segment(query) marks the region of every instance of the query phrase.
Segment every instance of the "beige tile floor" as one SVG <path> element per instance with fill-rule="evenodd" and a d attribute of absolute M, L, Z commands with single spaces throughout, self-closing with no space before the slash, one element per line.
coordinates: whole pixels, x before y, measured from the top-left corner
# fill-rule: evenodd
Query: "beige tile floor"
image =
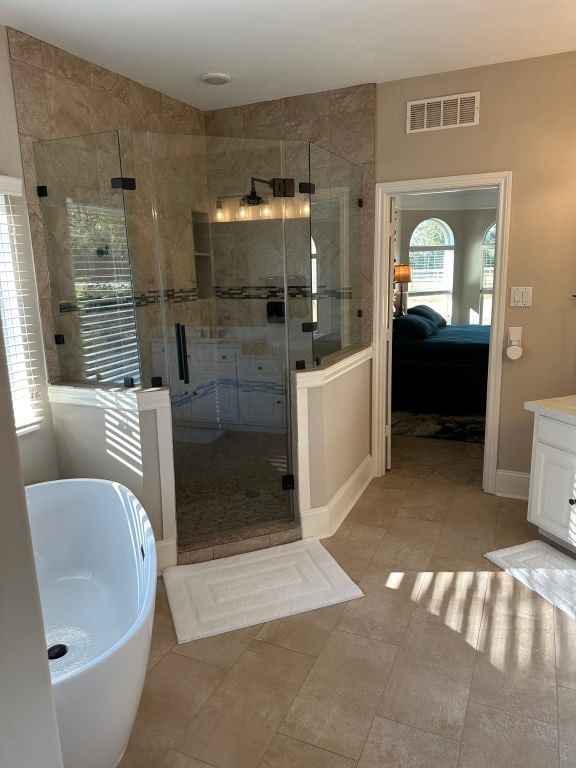
<path fill-rule="evenodd" d="M 536 538 L 537 531 L 526 522 L 526 503 L 484 495 L 480 490 L 481 446 L 413 438 L 397 438 L 394 447 L 395 470 L 371 484 L 343 526 L 324 545 L 361 586 L 366 598 L 181 646 L 176 645 L 169 609 L 160 580 L 150 667 L 134 732 L 121 768 L 478 768 L 573 768 L 576 764 L 576 623 L 483 559 L 483 552 Z"/>

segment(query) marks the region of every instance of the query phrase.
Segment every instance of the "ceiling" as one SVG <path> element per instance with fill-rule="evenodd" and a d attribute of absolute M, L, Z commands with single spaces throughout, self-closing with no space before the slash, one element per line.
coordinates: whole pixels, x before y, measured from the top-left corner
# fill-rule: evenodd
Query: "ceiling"
<path fill-rule="evenodd" d="M 575 0 L 380 0 L 271 0 L 255 2 L 248 0 L 161 0 L 0 0 L 0 23 L 6 24 L 201 108 L 206 109 L 243 104 L 364 83 L 385 81 L 562 52 L 576 49 L 576 4 Z M 200 82 L 197 76 L 206 71 L 229 72 L 234 79 L 228 86 L 210 86 Z"/>

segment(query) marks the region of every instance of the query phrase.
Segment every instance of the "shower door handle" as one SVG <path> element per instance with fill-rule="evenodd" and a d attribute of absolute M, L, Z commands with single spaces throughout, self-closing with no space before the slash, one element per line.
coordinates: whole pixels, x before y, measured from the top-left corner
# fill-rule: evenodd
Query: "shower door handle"
<path fill-rule="evenodd" d="M 179 380 L 187 384 L 189 383 L 189 374 L 186 337 L 185 328 L 184 324 L 176 323 L 175 328 L 177 355 Z"/>

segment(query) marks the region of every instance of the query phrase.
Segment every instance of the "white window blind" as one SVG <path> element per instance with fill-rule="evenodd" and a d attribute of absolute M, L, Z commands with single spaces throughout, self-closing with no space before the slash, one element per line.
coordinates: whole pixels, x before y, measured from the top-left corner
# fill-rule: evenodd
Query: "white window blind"
<path fill-rule="evenodd" d="M 132 377 L 136 385 L 140 385 L 140 366 L 133 286 L 124 212 L 123 208 L 78 203 L 70 199 L 67 202 L 68 233 L 82 354 L 83 380 L 123 384 L 125 377 Z"/>
<path fill-rule="evenodd" d="M 26 222 L 20 181 L 0 176 L 0 311 L 16 427 L 18 431 L 23 431 L 38 422 L 42 416 L 41 378 L 42 362 L 39 332 L 37 326 L 35 283 L 26 227 Z"/>

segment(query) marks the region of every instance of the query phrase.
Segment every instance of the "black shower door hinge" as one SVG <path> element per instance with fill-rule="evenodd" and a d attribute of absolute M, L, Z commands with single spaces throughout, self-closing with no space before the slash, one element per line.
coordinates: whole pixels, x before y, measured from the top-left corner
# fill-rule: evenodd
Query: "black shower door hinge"
<path fill-rule="evenodd" d="M 46 185 L 38 185 L 36 189 L 37 189 L 37 196 L 41 198 L 41 197 L 45 197 L 48 196 L 48 189 Z"/>
<path fill-rule="evenodd" d="M 363 198 L 358 198 L 358 207 L 362 208 L 363 206 Z"/>
<path fill-rule="evenodd" d="M 302 324 L 302 332 L 313 332 L 317 331 L 318 326 L 317 322 L 305 322 L 303 323 Z"/>
<path fill-rule="evenodd" d="M 305 194 L 315 194 L 315 184 L 311 182 L 299 182 L 299 192 Z"/>
<path fill-rule="evenodd" d="M 273 194 L 274 197 L 295 197 L 295 180 L 292 178 L 273 178 L 271 179 Z"/>
<path fill-rule="evenodd" d="M 115 177 L 111 179 L 111 189 L 136 190 L 136 182 L 135 178 L 127 177 Z"/>
<path fill-rule="evenodd" d="M 287 474 L 282 476 L 282 490 L 294 490 L 295 486 L 295 479 L 293 474 Z"/>

